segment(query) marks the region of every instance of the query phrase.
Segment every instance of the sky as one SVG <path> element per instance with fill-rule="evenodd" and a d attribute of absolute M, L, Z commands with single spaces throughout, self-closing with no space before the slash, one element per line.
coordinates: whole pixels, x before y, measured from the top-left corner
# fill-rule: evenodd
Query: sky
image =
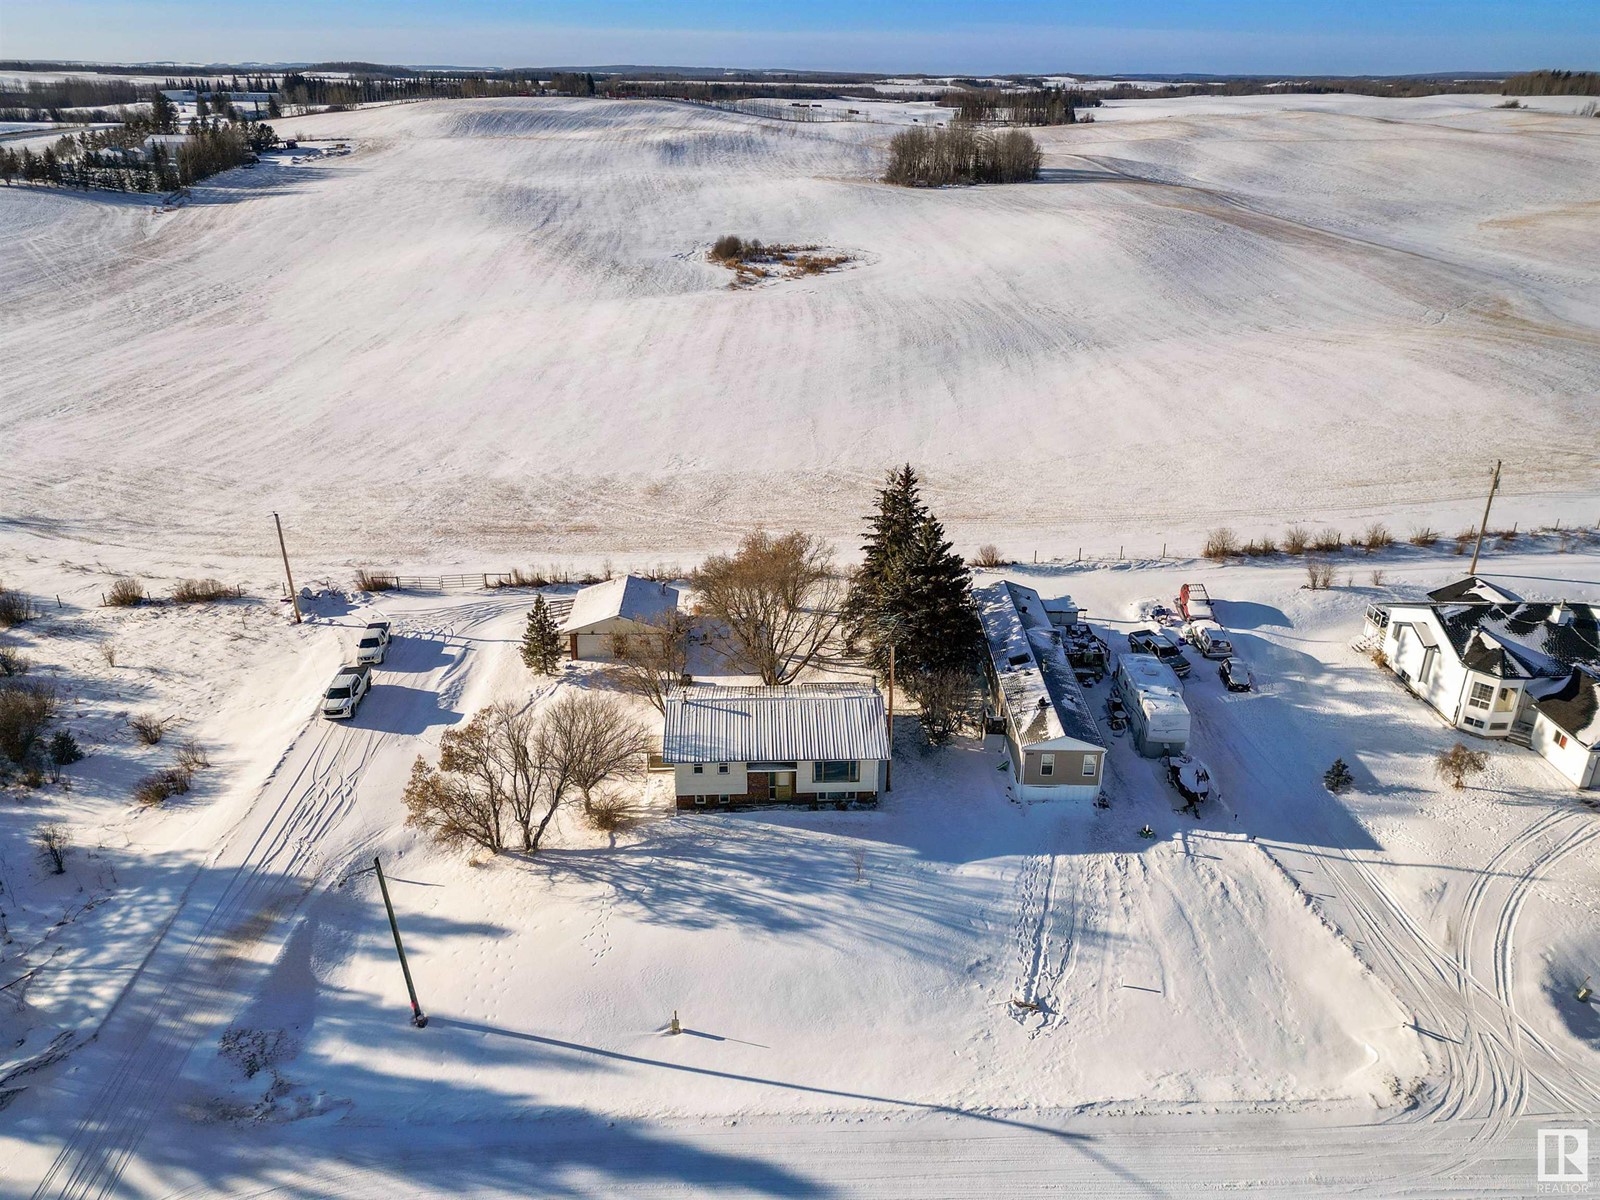
<path fill-rule="evenodd" d="M 1085 72 L 1096 73 L 1402 73 L 1444 70 L 1600 67 L 1600 0 L 1108 0 L 984 2 L 980 0 L 788 0 L 541 0 L 290 0 L 269 4 L 212 4 L 163 0 L 14 0 L 0 5 L 0 57 L 119 61 L 255 62 L 360 60 L 419 65 L 518 66 L 634 64 L 939 73 Z"/>

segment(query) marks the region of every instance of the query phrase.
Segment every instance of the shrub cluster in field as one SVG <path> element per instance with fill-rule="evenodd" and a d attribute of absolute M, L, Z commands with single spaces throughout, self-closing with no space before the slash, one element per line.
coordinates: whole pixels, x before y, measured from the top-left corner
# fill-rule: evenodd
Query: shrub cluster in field
<path fill-rule="evenodd" d="M 756 239 L 745 239 L 729 233 L 719 238 L 707 253 L 708 260 L 735 271 L 741 283 L 746 284 L 773 277 L 798 278 L 834 270 L 852 261 L 850 256 L 842 253 L 825 253 L 813 245 L 765 244 Z"/>
<path fill-rule="evenodd" d="M 210 766 L 209 756 L 198 743 L 191 739 L 180 746 L 175 765 L 152 772 L 137 784 L 133 793 L 134 801 L 145 807 L 157 806 L 173 796 L 186 794 L 191 790 L 193 777 L 198 771 Z"/>
<path fill-rule="evenodd" d="M 903 186 L 918 187 L 1025 182 L 1038 178 L 1043 155 L 1032 135 L 1016 129 L 999 132 L 980 132 L 960 123 L 932 129 L 917 127 L 896 134 L 889 143 L 889 159 L 882 182 Z"/>

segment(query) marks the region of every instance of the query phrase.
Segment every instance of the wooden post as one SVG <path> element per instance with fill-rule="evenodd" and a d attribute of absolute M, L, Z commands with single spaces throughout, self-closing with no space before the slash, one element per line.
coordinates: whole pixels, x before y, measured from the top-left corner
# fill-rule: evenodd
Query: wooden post
<path fill-rule="evenodd" d="M 885 792 L 892 791 L 892 773 L 894 701 L 895 687 L 895 645 L 892 639 L 889 648 L 889 663 L 887 713 L 887 730 L 889 750 L 889 758 L 885 766 Z"/>
<path fill-rule="evenodd" d="M 1497 460 L 1491 479 L 1491 484 L 1482 520 L 1478 529 L 1473 555 L 1469 569 L 1469 575 L 1475 575 L 1477 569 L 1481 547 L 1486 528 L 1493 499 L 1500 480 L 1501 462 Z"/>
<path fill-rule="evenodd" d="M 389 894 L 379 858 L 375 856 L 374 863 L 387 914 L 408 992 L 412 1011 L 412 1024 L 418 1028 L 424 1028 L 427 1024 L 428 1019 L 420 1007 Z"/>
<path fill-rule="evenodd" d="M 274 511 L 273 515 L 288 586 L 288 590 L 294 613 L 294 620 L 296 624 L 302 623 L 302 616 L 299 608 L 297 594 L 293 581 L 281 526 L 281 521 L 278 513 Z"/>

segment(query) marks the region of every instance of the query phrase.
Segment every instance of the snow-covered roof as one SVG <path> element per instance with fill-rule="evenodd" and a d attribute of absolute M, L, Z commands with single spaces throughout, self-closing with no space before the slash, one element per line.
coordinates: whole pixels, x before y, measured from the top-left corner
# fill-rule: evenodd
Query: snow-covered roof
<path fill-rule="evenodd" d="M 1521 602 L 1521 597 L 1478 576 L 1472 575 L 1463 579 L 1430 591 L 1427 598 L 1436 603 L 1461 602 L 1477 602 L 1499 604 L 1515 604 Z"/>
<path fill-rule="evenodd" d="M 1180 682 L 1173 670 L 1154 655 L 1137 653 L 1125 653 L 1118 657 L 1118 668 L 1125 673 L 1140 696 L 1147 715 L 1159 712 L 1187 712 Z"/>
<path fill-rule="evenodd" d="M 1600 677 L 1576 669 L 1559 688 L 1545 692 L 1536 699 L 1535 704 L 1544 716 L 1588 748 L 1600 744 Z"/>
<path fill-rule="evenodd" d="M 1585 604 L 1543 603 L 1492 604 L 1459 602 L 1432 606 L 1440 625 L 1464 665 L 1469 669 L 1503 678 L 1563 677 L 1579 665 L 1600 672 L 1600 607 Z"/>
<path fill-rule="evenodd" d="M 815 684 L 784 687 L 696 685 L 676 690 L 668 696 L 664 713 L 663 758 L 667 763 L 756 762 L 811 760 L 887 760 L 889 747 L 883 695 L 874 687 L 857 684 Z"/>
<path fill-rule="evenodd" d="M 1022 745 L 1029 746 L 1069 739 L 1091 748 L 1105 748 L 1103 739 L 1045 607 L 1036 590 L 1007 581 L 1001 581 L 973 592 L 1000 691 Z"/>
<path fill-rule="evenodd" d="M 577 593 L 562 629 L 565 633 L 578 633 L 610 619 L 621 618 L 643 623 L 650 623 L 678 607 L 679 592 L 669 585 L 630 575 L 626 575 L 584 588 Z"/>

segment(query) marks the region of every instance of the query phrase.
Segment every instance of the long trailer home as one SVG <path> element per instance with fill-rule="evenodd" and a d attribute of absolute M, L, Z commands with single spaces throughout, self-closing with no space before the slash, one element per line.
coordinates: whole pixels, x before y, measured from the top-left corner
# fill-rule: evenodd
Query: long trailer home
<path fill-rule="evenodd" d="M 1381 650 L 1385 664 L 1406 687 L 1434 708 L 1450 726 L 1478 737 L 1504 739 L 1538 751 L 1579 788 L 1600 787 L 1600 724 L 1594 713 L 1600 701 L 1600 607 L 1569 603 L 1501 603 L 1482 600 L 1482 586 L 1460 593 L 1465 598 L 1443 603 L 1398 604 L 1368 609 L 1367 640 Z"/>
<path fill-rule="evenodd" d="M 884 700 L 877 688 L 855 684 L 814 684 L 783 687 L 694 685 L 675 690 L 667 697 L 664 715 L 662 760 L 674 770 L 676 804 L 679 809 L 723 809 L 775 804 L 808 804 L 875 801 L 886 786 L 890 750 Z"/>
<path fill-rule="evenodd" d="M 1002 724 L 1010 753 L 1017 797 L 1023 800 L 1073 799 L 1093 801 L 1101 792 L 1106 745 L 1062 645 L 1062 631 L 1052 625 L 1050 614 L 1035 590 L 1005 580 L 974 592 L 988 650 L 989 711 L 996 724 Z"/>

